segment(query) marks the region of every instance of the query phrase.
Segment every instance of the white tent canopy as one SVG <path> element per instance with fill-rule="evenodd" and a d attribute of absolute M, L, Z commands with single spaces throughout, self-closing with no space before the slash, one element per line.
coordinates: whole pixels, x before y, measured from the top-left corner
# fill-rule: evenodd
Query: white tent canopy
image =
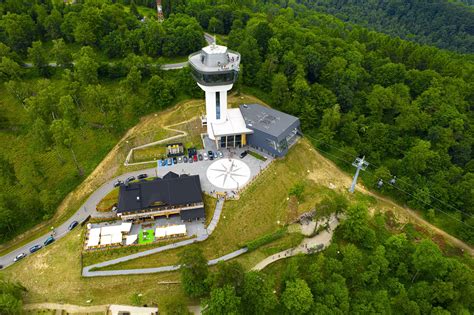
<path fill-rule="evenodd" d="M 166 227 L 157 227 L 155 231 L 155 237 L 158 238 L 162 238 L 166 237 Z"/>
<path fill-rule="evenodd" d="M 132 225 L 132 223 L 130 222 L 122 222 L 121 227 L 121 232 L 125 233 L 129 233 L 131 229 Z"/>
<path fill-rule="evenodd" d="M 92 228 L 91 230 L 90 228 L 89 235 L 87 244 L 87 248 L 88 247 L 98 246 L 100 241 L 100 228 Z"/>
<path fill-rule="evenodd" d="M 138 235 L 134 234 L 132 235 L 128 235 L 126 238 L 126 245 L 130 245 L 136 242 L 138 238 Z"/>
<path fill-rule="evenodd" d="M 167 235 L 171 236 L 174 235 L 179 235 L 186 234 L 186 226 L 184 225 L 176 225 L 172 226 L 169 226 L 167 229 Z"/>
<path fill-rule="evenodd" d="M 181 235 L 185 235 L 186 233 L 186 225 L 171 225 L 173 226 L 161 227 L 157 227 L 155 231 L 155 237 L 158 238 L 163 238 L 169 236 Z"/>
<path fill-rule="evenodd" d="M 100 245 L 108 245 L 112 244 L 112 236 L 110 235 L 102 235 L 100 239 Z"/>
<path fill-rule="evenodd" d="M 91 228 L 91 226 L 88 226 L 89 230 L 89 235 L 87 245 L 87 247 L 92 247 L 100 245 L 122 244 L 123 240 L 123 234 L 127 234 L 131 231 L 132 223 L 126 222 L 122 222 L 121 224 L 115 225 L 109 225 L 95 228 Z"/>

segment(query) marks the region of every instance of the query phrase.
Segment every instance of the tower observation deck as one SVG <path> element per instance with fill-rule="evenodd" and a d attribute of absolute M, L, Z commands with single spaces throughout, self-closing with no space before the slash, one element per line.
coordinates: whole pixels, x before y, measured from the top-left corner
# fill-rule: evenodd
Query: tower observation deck
<path fill-rule="evenodd" d="M 216 140 L 216 136 L 213 130 L 213 125 L 216 126 L 220 124 L 224 124 L 228 121 L 227 104 L 227 93 L 236 81 L 238 77 L 240 58 L 240 54 L 225 47 L 214 43 L 205 47 L 200 51 L 194 53 L 189 56 L 189 63 L 193 77 L 201 89 L 205 91 L 206 105 L 206 114 L 208 135 L 211 139 Z"/>

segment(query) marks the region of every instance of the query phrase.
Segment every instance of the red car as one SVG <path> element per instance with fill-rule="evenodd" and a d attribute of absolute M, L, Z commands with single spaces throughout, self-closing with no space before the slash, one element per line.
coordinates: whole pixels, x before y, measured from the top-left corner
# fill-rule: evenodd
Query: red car
<path fill-rule="evenodd" d="M 198 159 L 197 155 L 195 155 L 194 154 L 193 159 L 196 163 L 198 160 Z"/>

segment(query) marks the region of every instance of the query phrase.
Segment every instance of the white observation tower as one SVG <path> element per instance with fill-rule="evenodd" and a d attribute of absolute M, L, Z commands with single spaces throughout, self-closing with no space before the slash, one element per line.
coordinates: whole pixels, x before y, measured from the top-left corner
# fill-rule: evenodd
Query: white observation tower
<path fill-rule="evenodd" d="M 232 89 L 233 85 L 236 81 L 238 76 L 240 60 L 240 54 L 230 50 L 224 46 L 216 45 L 215 42 L 210 45 L 205 47 L 200 51 L 194 53 L 189 56 L 189 64 L 191 68 L 193 76 L 200 88 L 205 91 L 207 133 L 209 138 L 217 142 L 221 137 L 230 134 L 240 133 L 240 134 L 249 132 L 249 130 L 244 130 L 240 132 L 235 132 L 239 130 L 228 130 L 232 129 L 231 116 L 230 119 L 227 107 L 227 92 Z"/>

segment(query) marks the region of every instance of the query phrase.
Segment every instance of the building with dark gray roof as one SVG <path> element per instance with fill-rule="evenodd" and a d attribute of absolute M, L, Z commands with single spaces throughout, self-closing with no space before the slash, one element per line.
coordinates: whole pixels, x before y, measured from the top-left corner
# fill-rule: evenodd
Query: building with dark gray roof
<path fill-rule="evenodd" d="M 257 104 L 244 104 L 239 107 L 247 128 L 254 132 L 246 135 L 246 143 L 250 146 L 268 153 L 274 156 L 280 157 L 285 155 L 288 151 L 288 148 L 296 141 L 297 136 L 301 134 L 300 123 L 298 118 L 274 109 Z"/>
<path fill-rule="evenodd" d="M 123 220 L 136 220 L 163 216 L 180 215 L 182 220 L 192 220 L 204 218 L 205 214 L 199 175 L 185 176 L 170 172 L 162 178 L 128 183 L 128 185 L 121 185 L 119 192 L 119 200 L 117 208 L 117 215 Z"/>

